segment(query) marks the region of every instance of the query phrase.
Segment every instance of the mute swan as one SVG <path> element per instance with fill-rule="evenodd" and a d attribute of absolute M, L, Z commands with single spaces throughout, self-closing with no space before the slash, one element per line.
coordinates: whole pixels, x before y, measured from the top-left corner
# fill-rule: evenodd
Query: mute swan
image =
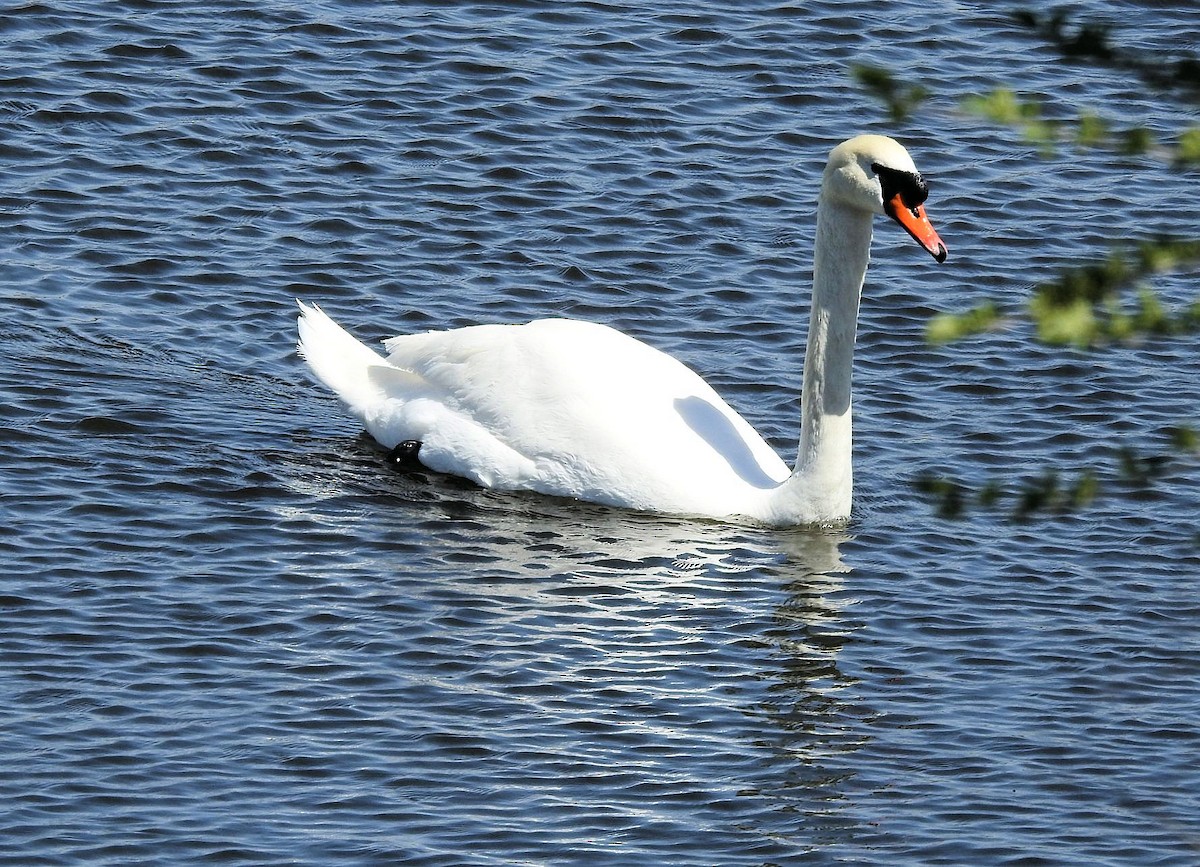
<path fill-rule="evenodd" d="M 851 505 L 851 369 L 859 300 L 869 258 L 873 215 L 888 214 L 941 263 L 948 252 L 923 210 L 928 188 L 904 147 L 888 137 L 864 134 L 832 149 L 823 176 L 816 223 L 812 307 L 803 377 L 800 443 L 794 471 L 700 376 L 664 353 L 604 325 L 565 319 L 544 319 L 521 325 L 482 325 L 396 337 L 384 342 L 386 357 L 358 342 L 317 307 L 300 303 L 298 348 L 318 379 L 333 390 L 379 443 L 435 471 L 462 476 L 488 488 L 528 490 L 633 509 L 758 522 L 776 526 L 836 522 L 848 518 Z"/>

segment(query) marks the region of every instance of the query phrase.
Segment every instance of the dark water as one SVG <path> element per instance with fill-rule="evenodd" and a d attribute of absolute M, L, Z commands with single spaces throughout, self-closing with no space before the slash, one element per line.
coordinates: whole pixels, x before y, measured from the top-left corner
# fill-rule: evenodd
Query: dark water
<path fill-rule="evenodd" d="M 1035 346 L 1021 322 L 956 348 L 928 348 L 921 339 L 928 315 L 994 296 L 1018 309 L 1034 283 L 1122 238 L 1199 234 L 1195 173 L 1158 158 L 1069 151 L 1041 160 L 1018 133 L 960 112 L 961 98 L 1000 84 L 1055 96 L 1049 111 L 1087 107 L 1169 137 L 1196 118 L 1186 102 L 1103 67 L 1068 65 L 997 5 L 924 2 L 713 5 L 246 3 L 29 3 L 0 15 L 0 302 L 2 306 L 0 679 L 0 864 L 971 864 L 1200 864 L 1200 500 L 1195 462 L 1175 461 L 1151 487 L 1110 491 L 1083 513 L 1013 523 L 993 509 L 943 521 L 911 484 L 922 468 L 1006 481 L 1053 466 L 1111 465 L 1118 446 L 1153 453 L 1166 426 L 1196 421 L 1200 340 L 1193 336 L 1084 354 Z M 768 531 L 633 514 L 395 474 L 303 370 L 294 352 L 294 296 L 317 301 L 360 336 L 565 313 L 615 324 L 681 357 L 711 379 L 790 458 L 795 435 L 816 177 L 830 146 L 860 130 L 898 135 L 933 182 L 929 210 L 952 254 L 941 268 L 881 223 L 866 294 L 857 363 L 856 520 L 843 531 Z M 1168 53 L 1200 43 L 1200 20 L 1191 8 L 1089 3 L 1119 20 L 1125 44 Z M 850 62 L 883 63 L 934 92 L 917 116 L 896 124 L 848 78 Z M 1154 281 L 1172 306 L 1198 294 L 1194 269 Z"/>

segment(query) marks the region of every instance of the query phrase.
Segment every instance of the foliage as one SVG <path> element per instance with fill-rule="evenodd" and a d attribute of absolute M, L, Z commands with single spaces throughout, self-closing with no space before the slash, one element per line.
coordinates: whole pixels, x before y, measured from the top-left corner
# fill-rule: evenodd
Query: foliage
<path fill-rule="evenodd" d="M 1194 125 L 1180 133 L 1177 143 L 1156 143 L 1153 133 L 1146 127 L 1114 128 L 1108 120 L 1093 112 L 1085 111 L 1068 120 L 1051 120 L 1046 117 L 1046 107 L 1042 100 L 1024 100 L 1006 88 L 998 88 L 987 94 L 969 98 L 962 104 L 967 111 L 1022 130 L 1026 138 L 1044 154 L 1052 155 L 1060 144 L 1071 144 L 1084 148 L 1104 148 L 1126 155 L 1141 155 L 1161 151 L 1177 166 L 1200 165 L 1200 126 Z M 1174 58 L 1159 56 L 1146 57 L 1115 45 L 1112 39 L 1116 26 L 1104 21 L 1086 21 L 1072 26 L 1068 11 L 1060 8 L 1043 13 L 1027 9 L 1019 10 L 1014 15 L 1017 22 L 1032 29 L 1052 45 L 1069 61 L 1080 62 L 1091 61 L 1134 74 L 1153 87 L 1180 90 L 1193 102 L 1200 94 L 1200 58 L 1185 52 Z"/>
<path fill-rule="evenodd" d="M 1026 308 L 1037 338 L 1047 344 L 1086 349 L 1113 343 L 1200 331 L 1200 298 L 1180 310 L 1169 310 L 1145 282 L 1155 274 L 1200 263 L 1200 239 L 1160 238 L 1113 248 L 1102 261 L 1064 268 L 1055 279 L 1035 286 Z M 1183 424 L 1166 429 L 1167 446 L 1154 453 L 1143 455 L 1126 446 L 1114 448 L 1109 468 L 1099 471 L 1088 467 L 1073 475 L 1049 468 L 1009 483 L 989 481 L 976 489 L 948 475 L 924 473 L 914 481 L 943 517 L 958 518 L 972 508 L 1004 511 L 1018 522 L 1039 514 L 1066 514 L 1083 508 L 1108 492 L 1145 493 L 1165 470 L 1181 461 L 1200 456 L 1200 433 Z M 1163 158 L 1182 169 L 1200 165 L 1200 124 L 1184 129 L 1173 142 L 1159 142 L 1147 127 L 1121 127 L 1096 112 L 1084 110 L 1072 115 L 1041 96 L 1025 97 L 1007 87 L 998 87 L 989 92 L 964 99 L 960 106 L 968 113 L 1019 130 L 1044 158 L 1053 158 L 1061 148 L 1104 149 L 1123 155 Z M 1070 62 L 1093 62 L 1130 72 L 1152 87 L 1180 91 L 1189 102 L 1200 96 L 1200 60 L 1187 52 L 1174 58 L 1142 56 L 1113 44 L 1114 25 L 1100 20 L 1073 25 L 1066 11 L 1040 12 L 1025 10 L 1015 13 L 1018 22 L 1036 31 Z M 1004 312 L 996 302 L 987 300 L 966 311 L 938 313 L 927 325 L 927 340 L 943 345 L 994 329 L 1018 315 Z M 902 120 L 929 95 L 925 89 L 899 81 L 886 70 L 859 66 L 852 71 L 856 80 L 886 105 L 893 120 Z"/>
<path fill-rule="evenodd" d="M 971 486 L 948 475 L 921 473 L 913 483 L 930 501 L 941 518 L 960 519 L 972 508 L 1005 512 L 1012 520 L 1023 521 L 1040 514 L 1065 515 L 1085 508 L 1107 492 L 1121 492 L 1151 495 L 1155 481 L 1171 468 L 1190 462 L 1200 455 L 1200 434 L 1191 426 L 1174 426 L 1162 431 L 1168 444 L 1156 452 L 1142 454 L 1123 446 L 1116 449 L 1107 468 L 1101 472 L 1088 467 L 1070 478 L 1055 469 L 1045 469 L 1006 485 L 993 480 L 974 490 Z"/>
<path fill-rule="evenodd" d="M 1150 129 L 1143 127 L 1119 128 L 1097 113 L 1085 111 L 1072 118 L 1062 120 L 1046 118 L 1046 105 L 1043 99 L 1023 98 L 1009 88 L 999 87 L 985 94 L 968 97 L 962 103 L 963 109 L 969 113 L 1021 130 L 1026 140 L 1036 147 L 1044 157 L 1054 157 L 1061 145 L 1073 145 L 1080 148 L 1105 149 L 1127 156 L 1162 154 L 1177 166 L 1183 167 L 1200 164 L 1200 126 L 1192 126 L 1181 133 L 1176 143 L 1159 143 Z"/>
<path fill-rule="evenodd" d="M 1034 30 L 1057 49 L 1066 58 L 1072 60 L 1096 60 L 1107 66 L 1133 73 L 1152 86 L 1159 88 L 1182 88 L 1200 92 L 1200 60 L 1193 53 L 1185 52 L 1174 58 L 1156 56 L 1148 58 L 1114 45 L 1111 38 L 1116 26 L 1106 21 L 1085 21 L 1077 25 L 1070 24 L 1070 14 L 1064 7 L 1043 13 L 1028 9 L 1018 10 L 1014 15 L 1017 22 Z"/>
<path fill-rule="evenodd" d="M 1182 311 L 1168 312 L 1154 292 L 1140 281 L 1155 274 L 1200 261 L 1200 240 L 1159 239 L 1143 242 L 1130 249 L 1114 249 L 1104 261 L 1065 269 L 1057 279 L 1037 286 L 1029 303 L 1029 309 L 1041 340 L 1050 344 L 1086 347 L 1114 341 L 1127 341 L 1149 335 L 1173 335 L 1200 330 L 1200 298 Z M 1121 307 L 1122 293 L 1130 287 L 1138 287 L 1132 311 Z"/>
<path fill-rule="evenodd" d="M 927 325 L 926 336 L 928 342 L 937 345 L 948 343 L 990 330 L 996 327 L 1003 318 L 995 301 L 985 301 L 975 307 L 960 313 L 943 312 L 935 315 Z"/>
<path fill-rule="evenodd" d="M 929 91 L 922 85 L 903 82 L 895 78 L 889 70 L 876 66 L 861 64 L 851 67 L 852 77 L 870 93 L 883 102 L 888 109 L 891 120 L 898 123 L 907 119 L 912 113 L 929 95 Z"/>
<path fill-rule="evenodd" d="M 1170 311 L 1143 281 L 1155 274 L 1200 262 L 1200 240 L 1156 239 L 1125 248 L 1115 248 L 1103 261 L 1064 269 L 1056 279 L 1035 286 L 1027 307 L 1039 339 L 1046 344 L 1086 348 L 1114 342 L 1127 342 L 1148 336 L 1171 336 L 1200 330 L 1200 298 L 1182 310 Z M 926 339 L 933 344 L 947 344 L 992 329 L 1008 318 L 994 301 L 986 301 L 964 312 L 940 312 L 927 324 Z M 1130 289 L 1137 290 L 1131 303 L 1125 300 Z"/>
<path fill-rule="evenodd" d="M 1010 89 L 1002 87 L 985 94 L 969 97 L 963 101 L 962 107 L 968 112 L 998 123 L 1020 129 L 1027 141 L 1037 146 L 1043 155 L 1048 157 L 1054 155 L 1061 128 L 1060 122 L 1046 119 L 1041 102 L 1022 99 Z"/>

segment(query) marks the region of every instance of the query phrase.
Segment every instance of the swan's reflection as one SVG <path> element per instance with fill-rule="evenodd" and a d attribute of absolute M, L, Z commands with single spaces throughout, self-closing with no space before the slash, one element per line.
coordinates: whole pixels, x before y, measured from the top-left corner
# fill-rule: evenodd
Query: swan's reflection
<path fill-rule="evenodd" d="M 358 570 L 394 580 L 398 593 L 424 594 L 438 606 L 422 639 L 423 690 L 445 693 L 445 714 L 434 714 L 448 732 L 465 726 L 462 705 L 478 693 L 489 706 L 488 719 L 469 724 L 487 727 L 498 751 L 524 757 L 502 773 L 527 783 L 537 800 L 650 816 L 649 822 L 688 824 L 673 803 L 696 801 L 701 811 L 721 809 L 765 839 L 809 838 L 814 822 L 824 829 L 847 821 L 836 817 L 853 751 L 862 743 L 862 727 L 841 696 L 848 682 L 838 669 L 836 656 L 849 634 L 842 615 L 845 531 L 816 529 L 781 531 L 636 513 L 536 496 L 485 491 L 445 479 L 387 476 L 363 464 L 363 483 L 376 486 L 369 514 L 358 497 L 352 510 L 312 504 L 362 543 L 346 553 Z M 453 676 L 438 673 L 434 648 L 451 647 L 456 656 Z M 669 795 L 662 803 L 644 801 L 646 790 Z"/>

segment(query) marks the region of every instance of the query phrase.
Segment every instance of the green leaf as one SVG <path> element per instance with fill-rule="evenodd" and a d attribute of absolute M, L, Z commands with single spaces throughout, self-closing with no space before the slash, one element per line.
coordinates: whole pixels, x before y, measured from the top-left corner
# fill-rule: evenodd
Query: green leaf
<path fill-rule="evenodd" d="M 1093 305 L 1087 301 L 1081 299 L 1066 303 L 1055 303 L 1036 294 L 1030 302 L 1030 311 L 1036 325 L 1039 338 L 1044 342 L 1053 345 L 1066 345 L 1086 348 L 1094 342 L 1099 332 L 1098 324 Z"/>
<path fill-rule="evenodd" d="M 1185 166 L 1200 164 L 1200 126 L 1192 126 L 1181 134 L 1175 158 L 1177 164 Z"/>
<path fill-rule="evenodd" d="M 1185 424 L 1168 428 L 1167 432 L 1170 438 L 1172 446 L 1176 451 L 1187 453 L 1195 453 L 1200 452 L 1200 434 L 1192 427 Z"/>
<path fill-rule="evenodd" d="M 926 340 L 931 344 L 940 345 L 956 341 L 991 329 L 1001 317 L 995 302 L 987 301 L 969 310 L 959 313 L 940 312 L 929 321 L 926 331 Z"/>
<path fill-rule="evenodd" d="M 1154 145 L 1154 135 L 1148 128 L 1138 127 L 1126 130 L 1119 148 L 1120 152 L 1127 155 L 1141 155 L 1150 151 Z"/>
<path fill-rule="evenodd" d="M 1093 112 L 1086 112 L 1080 115 L 1076 132 L 1076 142 L 1080 147 L 1091 148 L 1100 147 L 1108 141 L 1109 135 L 1109 129 L 1108 122 L 1101 116 Z"/>

